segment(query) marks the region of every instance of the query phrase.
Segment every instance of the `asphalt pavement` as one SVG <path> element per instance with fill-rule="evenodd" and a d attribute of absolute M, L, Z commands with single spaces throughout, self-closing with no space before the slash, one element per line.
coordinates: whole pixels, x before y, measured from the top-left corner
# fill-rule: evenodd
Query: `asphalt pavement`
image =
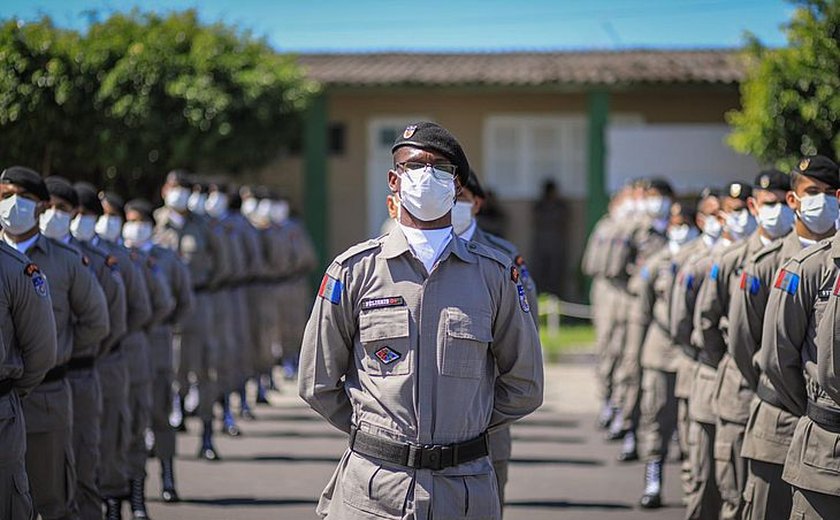
<path fill-rule="evenodd" d="M 331 475 L 346 445 L 346 436 L 328 425 L 296 396 L 294 385 L 287 383 L 270 395 L 271 405 L 256 407 L 257 421 L 241 422 L 242 436 L 234 439 L 217 434 L 217 447 L 224 460 L 214 463 L 195 460 L 200 438 L 200 423 L 194 419 L 188 420 L 189 432 L 179 435 L 176 475 L 182 502 L 173 506 L 159 500 L 159 465 L 150 460 L 147 490 L 152 520 L 189 519 L 216 520 L 313 519 L 318 496 Z M 513 457 L 510 468 L 505 514 L 505 520 L 576 519 L 641 519 L 683 519 L 678 462 L 671 460 L 665 468 L 665 507 L 656 511 L 643 511 L 636 506 L 643 486 L 643 465 L 639 463 L 622 464 L 615 460 L 620 446 L 602 441 L 603 435 L 594 425 L 598 408 L 594 367 L 587 363 L 552 365 L 546 369 L 546 403 L 536 412 L 513 426 Z"/>

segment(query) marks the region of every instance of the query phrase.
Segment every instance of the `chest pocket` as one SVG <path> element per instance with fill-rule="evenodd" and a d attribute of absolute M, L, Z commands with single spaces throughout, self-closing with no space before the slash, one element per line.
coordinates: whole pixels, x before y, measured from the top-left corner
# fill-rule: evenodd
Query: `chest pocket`
<path fill-rule="evenodd" d="M 468 313 L 456 308 L 448 308 L 446 312 L 446 333 L 444 339 L 442 361 L 442 375 L 479 379 L 485 371 L 489 344 L 492 340 L 491 318 L 488 314 L 478 311 Z"/>
<path fill-rule="evenodd" d="M 362 312 L 359 319 L 359 337 L 364 350 L 364 367 L 367 373 L 378 376 L 397 375 L 404 375 L 410 373 L 410 364 L 409 311 L 407 307 L 380 309 Z"/>

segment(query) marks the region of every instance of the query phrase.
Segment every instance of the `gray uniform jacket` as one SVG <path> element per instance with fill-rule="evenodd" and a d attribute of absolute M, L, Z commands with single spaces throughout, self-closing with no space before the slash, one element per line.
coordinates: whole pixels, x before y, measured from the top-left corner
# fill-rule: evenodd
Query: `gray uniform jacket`
<path fill-rule="evenodd" d="M 157 224 L 154 241 L 161 246 L 176 251 L 181 259 L 188 267 L 193 284 L 196 291 L 206 290 L 216 285 L 219 277 L 225 274 L 222 268 L 220 245 L 205 220 L 191 213 L 184 216 L 184 223 L 182 227 L 176 227 L 169 218 L 171 209 L 164 207 L 155 210 L 155 219 Z"/>
<path fill-rule="evenodd" d="M 22 398 L 40 383 L 47 371 L 55 365 L 56 353 L 56 332 L 51 299 L 46 279 L 37 266 L 25 256 L 4 243 L 0 243 L 0 326 L 2 356 L 0 356 L 0 380 L 13 379 L 15 389 Z"/>
<path fill-rule="evenodd" d="M 677 371 L 680 352 L 680 348 L 672 341 L 669 330 L 671 293 L 678 265 L 675 257 L 668 247 L 664 247 L 656 254 L 651 257 L 642 269 L 640 276 L 641 284 L 638 289 L 639 315 L 640 322 L 646 330 L 642 347 L 640 363 L 642 368 L 660 370 L 673 373 Z"/>
<path fill-rule="evenodd" d="M 124 337 L 140 332 L 152 318 L 152 310 L 148 292 L 142 274 L 131 260 L 128 252 L 123 246 L 105 241 L 96 236 L 92 241 L 94 246 L 100 247 L 115 258 L 126 292 L 126 333 Z"/>
<path fill-rule="evenodd" d="M 189 272 L 184 264 L 180 260 L 175 252 L 169 249 L 155 245 L 148 252 L 166 281 L 174 301 L 174 306 L 171 312 L 156 326 L 152 328 L 149 334 L 151 349 L 152 364 L 155 371 L 172 370 L 172 347 L 171 343 L 173 328 L 182 318 L 190 313 L 194 305 L 194 296 Z"/>
<path fill-rule="evenodd" d="M 352 425 L 378 436 L 419 444 L 448 444 L 474 439 L 490 428 L 503 426 L 534 411 L 543 401 L 543 375 L 540 345 L 522 286 L 515 282 L 511 262 L 498 252 L 453 236 L 430 275 L 412 254 L 400 227 L 389 234 L 350 248 L 329 266 L 305 332 L 300 361 L 299 391 L 302 398 L 341 431 L 350 432 Z M 347 451 L 322 497 L 318 512 L 340 518 L 369 518 L 371 514 L 392 518 L 441 518 L 464 515 L 465 508 L 477 518 L 498 518 L 499 503 L 489 457 L 439 471 L 405 469 Z"/>
<path fill-rule="evenodd" d="M 616 224 L 608 213 L 600 218 L 589 237 L 581 263 L 582 272 L 586 275 L 592 277 L 601 277 L 605 276 L 610 242 L 611 238 L 611 228 Z"/>
<path fill-rule="evenodd" d="M 96 278 L 105 295 L 108 308 L 109 326 L 109 332 L 99 345 L 81 345 L 77 344 L 74 348 L 74 357 L 98 356 L 110 350 L 123 336 L 127 331 L 126 312 L 127 306 L 125 285 L 119 272 L 117 259 L 100 248 L 88 243 L 79 241 L 71 237 L 69 244 L 77 249 L 84 256 Z"/>
<path fill-rule="evenodd" d="M 837 287 L 838 263 L 840 256 L 840 236 L 836 235 L 833 239 L 824 240 L 800 252 L 784 265 L 777 276 L 767 307 L 768 313 L 774 320 L 765 322 L 761 354 L 765 356 L 767 375 L 775 387 L 782 402 L 794 413 L 806 415 L 806 406 L 818 405 L 840 416 L 840 405 L 820 382 L 825 382 L 834 392 L 837 380 L 831 381 L 835 330 L 837 326 L 835 311 L 839 292 Z M 808 417 L 802 417 L 797 425 L 788 451 L 783 474 L 784 480 L 796 487 L 836 496 L 840 495 L 840 487 L 836 469 L 838 461 L 837 448 L 840 436 L 817 425 Z"/>

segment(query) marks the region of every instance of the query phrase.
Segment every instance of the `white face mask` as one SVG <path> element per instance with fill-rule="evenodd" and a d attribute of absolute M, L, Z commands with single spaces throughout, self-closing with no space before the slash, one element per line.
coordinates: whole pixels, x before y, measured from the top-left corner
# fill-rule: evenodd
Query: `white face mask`
<path fill-rule="evenodd" d="M 36 202 L 18 195 L 14 195 L 0 201 L 0 226 L 13 235 L 20 235 L 30 230 L 36 226 L 35 211 L 37 206 Z"/>
<path fill-rule="evenodd" d="M 669 217 L 671 204 L 670 199 L 660 196 L 653 196 L 647 198 L 645 201 L 647 215 L 657 219 L 663 219 Z"/>
<path fill-rule="evenodd" d="M 718 239 L 721 236 L 722 228 L 716 216 L 712 215 L 706 215 L 704 218 L 703 234 L 714 240 Z"/>
<path fill-rule="evenodd" d="M 834 226 L 840 212 L 837 198 L 833 196 L 829 196 L 824 193 L 820 193 L 816 195 L 810 195 L 800 198 L 794 194 L 794 195 L 800 202 L 800 209 L 797 213 L 799 217 L 807 228 L 814 233 L 821 234 L 828 232 Z"/>
<path fill-rule="evenodd" d="M 98 218 L 95 227 L 95 231 L 100 238 L 109 242 L 116 242 L 120 236 L 122 225 L 122 217 L 111 215 L 103 215 Z"/>
<path fill-rule="evenodd" d="M 733 240 L 742 240 L 751 234 L 756 229 L 757 224 L 755 219 L 746 207 L 744 209 L 727 214 L 725 221 L 726 230 L 732 235 Z"/>
<path fill-rule="evenodd" d="M 453 176 L 440 172 L 433 172 L 433 168 L 425 167 L 418 169 L 405 171 L 401 175 L 400 199 L 402 207 L 417 219 L 427 222 L 439 219 L 446 215 L 453 207 L 455 200 L 455 186 Z M 436 175 L 440 175 L 444 180 L 439 179 Z"/>
<path fill-rule="evenodd" d="M 667 235 L 670 242 L 681 245 L 686 243 L 697 236 L 698 234 L 697 230 L 693 227 L 683 223 L 682 225 L 670 226 L 667 231 Z"/>
<path fill-rule="evenodd" d="M 187 206 L 190 211 L 195 214 L 201 215 L 205 215 L 205 206 L 207 199 L 207 195 L 203 193 L 197 192 L 193 192 L 189 197 Z"/>
<path fill-rule="evenodd" d="M 151 223 L 143 221 L 133 221 L 129 222 L 126 222 L 122 230 L 122 236 L 127 246 L 132 247 L 139 247 L 148 242 L 151 238 L 153 230 Z"/>
<path fill-rule="evenodd" d="M 759 209 L 758 223 L 771 238 L 778 238 L 787 234 L 792 229 L 795 219 L 795 214 L 787 204 L 780 202 L 770 205 L 766 204 L 761 206 Z"/>
<path fill-rule="evenodd" d="M 39 216 L 39 226 L 41 233 L 50 238 L 57 239 L 63 239 L 69 232 L 71 218 L 69 213 L 53 208 L 49 208 Z"/>
<path fill-rule="evenodd" d="M 270 211 L 270 217 L 272 222 L 279 225 L 285 223 L 288 219 L 290 213 L 288 202 L 284 201 L 277 201 L 272 203 Z"/>
<path fill-rule="evenodd" d="M 221 192 L 216 191 L 211 193 L 210 193 L 205 204 L 206 211 L 211 217 L 218 218 L 224 215 L 228 208 L 228 200 L 227 195 Z"/>
<path fill-rule="evenodd" d="M 255 197 L 250 197 L 252 198 L 245 199 L 242 203 L 240 210 L 242 214 L 248 217 L 252 216 L 254 212 L 255 212 L 259 202 Z"/>
<path fill-rule="evenodd" d="M 169 189 L 166 194 L 164 204 L 175 211 L 183 211 L 187 209 L 191 193 L 188 189 L 180 186 L 176 186 Z"/>
<path fill-rule="evenodd" d="M 473 216 L 472 211 L 473 207 L 473 203 L 466 201 L 456 201 L 452 209 L 451 219 L 453 228 L 455 234 L 460 235 L 466 231 L 469 228 L 473 221 Z"/>
<path fill-rule="evenodd" d="M 79 214 L 73 219 L 70 225 L 70 230 L 73 237 L 82 242 L 88 242 L 95 236 L 95 226 L 97 221 L 97 217 L 90 215 L 83 215 Z"/>

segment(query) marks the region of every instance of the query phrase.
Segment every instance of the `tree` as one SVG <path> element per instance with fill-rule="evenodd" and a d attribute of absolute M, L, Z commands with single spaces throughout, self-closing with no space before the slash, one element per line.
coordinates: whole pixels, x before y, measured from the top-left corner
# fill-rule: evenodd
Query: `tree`
<path fill-rule="evenodd" d="M 0 32 L 0 60 L 15 65 L 0 72 L 0 160 L 4 164 L 19 163 L 116 188 L 127 194 L 141 193 L 150 195 L 168 169 L 181 167 L 212 174 L 234 174 L 260 166 L 273 158 L 292 140 L 300 125 L 299 115 L 318 87 L 305 79 L 291 56 L 278 54 L 263 40 L 221 23 L 202 25 L 194 10 L 163 16 L 135 11 L 129 14 L 116 14 L 101 22 L 93 22 L 85 35 L 56 29 L 48 19 L 25 25 L 7 22 Z M 16 146 L 6 146 L 10 135 Z"/>
<path fill-rule="evenodd" d="M 779 49 L 766 49 L 754 40 L 748 45 L 746 54 L 748 66 L 747 78 L 741 85 L 742 109 L 728 113 L 728 120 L 735 129 L 730 137 L 730 145 L 739 152 L 751 154 L 762 162 L 773 163 L 782 168 L 791 168 L 801 156 L 819 153 L 836 159 L 840 150 L 840 42 L 840 2 L 832 0 L 800 0 L 794 15 L 786 30 L 789 46 Z"/>

